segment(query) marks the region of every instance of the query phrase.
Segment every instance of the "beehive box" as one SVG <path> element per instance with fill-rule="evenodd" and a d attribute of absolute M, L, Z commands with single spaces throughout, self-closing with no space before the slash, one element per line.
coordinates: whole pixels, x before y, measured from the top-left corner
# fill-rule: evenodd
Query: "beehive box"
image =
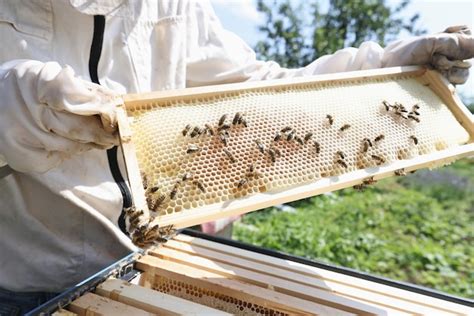
<path fill-rule="evenodd" d="M 435 297 L 422 293 L 416 293 L 408 288 L 404 289 L 317 267 L 254 252 L 229 245 L 184 235 L 179 235 L 162 246 L 154 248 L 136 261 L 135 268 L 144 272 L 131 283 L 112 278 L 98 285 L 93 293 L 89 292 L 65 307 L 68 311 L 82 315 L 264 315 L 468 315 L 473 311 L 465 302 L 461 303 Z"/>
<path fill-rule="evenodd" d="M 171 226 L 181 228 L 355 185 L 359 188 L 385 177 L 404 174 L 422 168 L 440 166 L 474 153 L 474 125 L 472 116 L 456 95 L 453 88 L 437 72 L 417 67 L 399 67 L 385 69 L 262 82 L 253 82 L 124 96 L 124 105 L 119 113 L 119 127 L 128 175 L 136 208 L 150 214 L 161 227 Z"/>

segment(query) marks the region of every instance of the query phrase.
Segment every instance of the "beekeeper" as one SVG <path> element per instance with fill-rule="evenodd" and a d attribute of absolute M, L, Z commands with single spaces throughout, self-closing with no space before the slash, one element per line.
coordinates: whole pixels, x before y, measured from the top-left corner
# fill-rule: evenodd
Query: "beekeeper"
<path fill-rule="evenodd" d="M 123 208 L 130 205 L 130 193 L 124 180 L 117 139 L 115 110 L 117 95 L 233 82 L 271 79 L 404 65 L 431 65 L 441 70 L 452 83 L 461 84 L 467 80 L 469 63 L 463 60 L 474 57 L 474 40 L 467 27 L 452 27 L 442 33 L 395 42 L 384 49 L 374 42 L 365 42 L 358 48 L 347 48 L 323 57 L 300 69 L 284 69 L 274 62 L 257 61 L 253 50 L 238 37 L 224 29 L 207 1 L 155 1 L 23 0 L 0 2 L 0 152 L 0 166 L 8 166 L 13 172 L 0 179 L 0 315 L 29 310 L 47 297 L 43 292 L 60 292 L 135 249 L 127 236 Z"/>

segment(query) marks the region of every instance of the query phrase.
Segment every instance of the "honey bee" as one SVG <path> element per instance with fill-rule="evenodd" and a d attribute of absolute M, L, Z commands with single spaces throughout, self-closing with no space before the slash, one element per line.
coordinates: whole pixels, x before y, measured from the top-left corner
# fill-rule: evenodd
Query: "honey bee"
<path fill-rule="evenodd" d="M 202 134 L 203 130 L 197 126 L 195 126 L 190 135 L 191 138 L 193 138 Z"/>
<path fill-rule="evenodd" d="M 270 156 L 272 162 L 275 163 L 276 161 L 276 154 L 275 152 L 271 147 L 268 151 L 268 153 Z"/>
<path fill-rule="evenodd" d="M 224 152 L 231 162 L 231 163 L 235 163 L 236 161 L 234 157 L 230 151 L 228 149 L 224 148 L 223 150 Z"/>
<path fill-rule="evenodd" d="M 281 138 L 281 134 L 277 132 L 273 140 L 276 142 L 280 140 Z"/>
<path fill-rule="evenodd" d="M 241 117 L 239 120 L 239 124 L 241 124 L 245 127 L 249 127 L 248 126 L 247 122 L 244 117 Z"/>
<path fill-rule="evenodd" d="M 194 144 L 190 144 L 187 149 L 186 153 L 189 154 L 194 153 L 200 151 L 200 147 Z"/>
<path fill-rule="evenodd" d="M 363 191 L 366 187 L 366 185 L 362 184 L 356 184 L 358 185 L 354 185 L 353 188 L 358 191 Z"/>
<path fill-rule="evenodd" d="M 194 179 L 193 184 L 203 193 L 207 192 L 206 191 L 205 187 L 201 181 L 195 180 Z"/>
<path fill-rule="evenodd" d="M 314 133 L 309 132 L 305 135 L 304 140 L 305 144 L 306 143 L 312 138 L 313 134 Z"/>
<path fill-rule="evenodd" d="M 191 129 L 191 125 L 187 124 L 189 125 L 186 125 L 184 129 L 182 131 L 182 135 L 185 136 L 186 136 L 190 129 Z"/>
<path fill-rule="evenodd" d="M 213 136 L 215 134 L 214 131 L 214 130 L 210 124 L 205 124 L 205 133 L 209 133 L 209 135 Z"/>
<path fill-rule="evenodd" d="M 129 208 L 124 208 L 124 212 L 125 212 L 127 216 L 129 216 L 135 212 L 136 210 L 135 206 L 131 205 L 133 206 L 127 207 Z"/>
<path fill-rule="evenodd" d="M 294 136 L 295 138 L 295 132 L 296 134 L 295 130 L 293 130 L 289 133 L 288 133 L 287 137 L 287 141 L 289 141 L 293 140 Z"/>
<path fill-rule="evenodd" d="M 374 159 L 376 161 L 377 165 L 383 164 L 385 161 L 385 159 L 377 155 L 372 154 L 371 156 L 373 160 Z"/>
<path fill-rule="evenodd" d="M 333 116 L 332 116 L 328 114 L 327 116 L 326 114 L 327 121 L 328 119 L 329 125 L 330 125 L 332 126 L 334 122 Z"/>
<path fill-rule="evenodd" d="M 413 120 L 417 122 L 418 123 L 420 123 L 420 119 L 416 116 L 410 114 L 409 113 L 408 118 Z"/>
<path fill-rule="evenodd" d="M 259 175 L 256 170 L 254 165 L 252 163 L 251 166 L 250 164 L 247 172 L 246 175 L 247 179 L 248 178 L 256 177 L 259 176 Z"/>
<path fill-rule="evenodd" d="M 164 201 L 166 197 L 166 195 L 160 195 L 156 201 L 154 209 L 151 210 L 155 211 L 156 211 L 156 210 Z"/>
<path fill-rule="evenodd" d="M 336 153 L 341 159 L 345 159 L 345 154 L 341 151 L 337 151 Z"/>
<path fill-rule="evenodd" d="M 175 199 L 176 195 L 178 191 L 178 189 L 181 183 L 180 181 L 177 181 L 173 187 L 170 193 L 170 198 L 171 200 Z"/>
<path fill-rule="evenodd" d="M 131 222 L 135 222 L 140 216 L 144 214 L 145 213 L 141 210 L 140 210 L 133 212 L 129 217 L 129 221 Z"/>
<path fill-rule="evenodd" d="M 184 174 L 182 178 L 182 181 L 185 182 L 193 178 L 193 177 L 192 173 L 188 172 Z"/>
<path fill-rule="evenodd" d="M 227 114 L 224 114 L 224 116 L 223 114 L 219 120 L 218 125 L 220 126 L 224 124 L 227 117 Z"/>
<path fill-rule="evenodd" d="M 316 152 L 316 154 L 319 154 L 320 152 L 320 144 L 316 141 L 315 140 L 314 144 Z"/>
<path fill-rule="evenodd" d="M 339 130 L 342 132 L 350 128 L 351 126 L 352 125 L 346 124 L 342 126 Z"/>
<path fill-rule="evenodd" d="M 370 177 L 365 179 L 364 179 L 362 183 L 365 185 L 369 185 L 373 184 L 377 182 L 376 179 L 375 181 L 373 176 Z"/>
<path fill-rule="evenodd" d="M 348 167 L 347 163 L 343 160 L 342 159 L 338 159 L 336 162 L 340 165 L 346 169 L 348 168 Z"/>
<path fill-rule="evenodd" d="M 386 111 L 389 111 L 391 106 L 388 102 L 384 100 L 383 102 L 382 100 L 382 104 L 384 105 Z"/>
<path fill-rule="evenodd" d="M 283 133 L 285 133 L 293 129 L 292 128 L 291 126 L 287 126 L 285 127 L 280 131 Z"/>
<path fill-rule="evenodd" d="M 228 139 L 229 135 L 227 131 L 222 131 L 219 133 L 219 137 L 221 141 L 224 145 L 225 146 L 227 146 L 228 143 Z"/>
<path fill-rule="evenodd" d="M 224 124 L 220 125 L 217 129 L 219 131 L 223 130 L 227 130 L 230 129 L 231 126 L 228 124 Z"/>
<path fill-rule="evenodd" d="M 297 142 L 301 145 L 303 146 L 304 144 L 303 138 L 302 140 L 299 136 L 295 136 L 294 138 L 296 142 Z"/>
<path fill-rule="evenodd" d="M 400 112 L 396 111 L 398 112 L 395 112 L 395 114 L 404 119 L 408 119 L 408 118 L 404 113 Z"/>
<path fill-rule="evenodd" d="M 141 226 L 139 225 L 144 223 L 140 221 L 143 220 L 140 217 L 141 214 L 137 216 L 132 218 L 129 218 L 129 222 L 131 227 L 136 227 Z"/>
<path fill-rule="evenodd" d="M 246 184 L 247 184 L 248 180 L 247 178 L 244 178 L 240 180 L 237 185 L 237 188 L 240 189 Z"/>
<path fill-rule="evenodd" d="M 400 168 L 402 169 L 398 169 L 394 171 L 394 174 L 397 176 L 406 176 L 406 172 L 405 172 L 404 168 Z"/>
<path fill-rule="evenodd" d="M 232 121 L 232 124 L 235 125 L 239 124 L 240 119 L 241 121 L 242 114 L 239 112 L 237 112 L 234 117 Z"/>
<path fill-rule="evenodd" d="M 372 147 L 372 143 L 369 138 L 364 138 L 363 141 L 363 153 L 366 153 L 368 151 L 369 147 Z"/>
<path fill-rule="evenodd" d="M 148 179 L 147 175 L 143 172 L 141 172 L 140 171 L 142 180 L 143 188 L 146 190 L 148 187 Z"/>
<path fill-rule="evenodd" d="M 419 108 L 421 107 L 417 104 L 415 104 L 414 106 L 413 104 L 412 111 L 414 111 L 421 109 Z"/>
<path fill-rule="evenodd" d="M 415 145 L 418 145 L 418 138 L 413 135 L 412 136 L 411 134 L 410 139 L 412 139 Z"/>
<path fill-rule="evenodd" d="M 248 173 L 253 174 L 255 172 L 255 168 L 254 164 L 250 164 L 248 169 Z"/>
<path fill-rule="evenodd" d="M 147 198 L 147 202 L 148 208 L 152 211 L 156 211 L 158 208 L 164 201 L 166 197 L 165 195 L 161 195 L 156 199 L 151 198 Z"/>
<path fill-rule="evenodd" d="M 152 210 L 156 208 L 156 200 L 150 196 L 149 195 L 146 199 L 147 205 L 150 210 Z"/>
<path fill-rule="evenodd" d="M 144 237 L 145 241 L 150 241 L 162 236 L 159 235 L 161 235 L 159 229 L 159 225 L 154 225 L 153 227 L 146 229 L 148 230 L 144 233 Z"/>
<path fill-rule="evenodd" d="M 159 190 L 159 186 L 154 186 L 150 188 L 147 190 L 149 193 L 154 193 L 158 191 Z"/>
<path fill-rule="evenodd" d="M 278 148 L 274 147 L 272 147 L 272 148 L 275 153 L 277 157 L 281 157 L 281 152 Z"/>
<path fill-rule="evenodd" d="M 374 142 L 376 143 L 384 139 L 386 137 L 382 134 L 378 136 L 374 139 Z"/>
<path fill-rule="evenodd" d="M 255 140 L 257 146 L 260 152 L 263 154 L 265 153 L 265 145 L 262 143 L 261 142 L 258 138 L 257 140 Z"/>

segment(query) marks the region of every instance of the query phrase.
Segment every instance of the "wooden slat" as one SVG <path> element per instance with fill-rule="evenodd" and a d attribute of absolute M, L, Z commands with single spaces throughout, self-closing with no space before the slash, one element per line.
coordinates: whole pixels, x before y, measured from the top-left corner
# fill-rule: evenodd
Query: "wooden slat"
<path fill-rule="evenodd" d="M 218 274 L 225 278 L 237 280 L 265 288 L 270 288 L 277 292 L 339 309 L 345 310 L 359 314 L 379 314 L 382 312 L 389 312 L 390 314 L 405 315 L 410 315 L 410 311 L 403 305 L 396 309 L 385 306 L 377 305 L 372 302 L 369 303 L 358 300 L 329 291 L 321 290 L 320 288 L 306 284 L 298 283 L 287 280 L 278 276 L 253 271 L 222 262 L 218 262 L 194 255 L 184 253 L 170 249 L 163 248 L 153 253 L 153 254 L 165 260 L 168 260 Z M 284 270 L 281 276 L 285 276 Z M 375 299 L 369 297 L 368 299 Z"/>
<path fill-rule="evenodd" d="M 78 315 L 97 316 L 101 315 L 108 316 L 128 316 L 132 315 L 137 316 L 144 316 L 155 315 L 145 311 L 104 297 L 91 293 L 86 293 L 68 305 L 67 308 L 70 311 Z"/>
<path fill-rule="evenodd" d="M 219 94 L 243 91 L 248 90 L 266 88 L 285 88 L 302 84 L 321 83 L 327 83 L 344 81 L 365 80 L 370 78 L 374 78 L 390 76 L 421 76 L 428 70 L 419 66 L 404 66 L 402 67 L 397 67 L 374 69 L 362 71 L 358 71 L 335 73 L 331 74 L 297 77 L 282 79 L 258 81 L 251 81 L 229 84 L 225 84 L 181 89 L 134 94 L 128 94 L 123 96 L 124 104 L 127 109 L 132 109 L 140 105 L 167 100 L 183 100 L 189 98 L 205 98 L 214 96 Z"/>
<path fill-rule="evenodd" d="M 255 304 L 274 309 L 284 311 L 290 314 L 303 315 L 353 315 L 351 313 L 283 294 L 267 289 L 235 280 L 225 278 L 218 274 L 177 263 L 164 260 L 151 256 L 144 256 L 137 261 L 136 268 L 143 271 L 190 284 Z"/>
<path fill-rule="evenodd" d="M 128 120 L 128 117 L 123 106 L 117 108 L 117 117 L 119 129 L 120 141 L 126 171 L 132 196 L 133 204 L 138 210 L 143 210 L 145 215 L 149 216 L 149 212 L 145 197 L 145 191 L 142 184 L 142 179 L 140 173 L 134 145 L 131 140 L 132 134 Z"/>
<path fill-rule="evenodd" d="M 203 269 L 215 269 L 226 274 L 227 270 L 231 270 L 231 275 L 227 276 L 241 280 L 254 281 L 253 273 L 257 273 L 260 277 L 266 275 L 278 278 L 287 284 L 295 283 L 317 289 L 322 290 L 325 295 L 333 304 L 345 297 L 350 303 L 356 302 L 385 310 L 390 314 L 416 313 L 425 314 L 454 315 L 454 313 L 443 312 L 437 308 L 430 308 L 420 304 L 387 295 L 383 293 L 355 287 L 350 284 L 344 284 L 289 271 L 286 269 L 280 268 L 241 258 L 220 252 L 198 247 L 194 247 L 185 243 L 170 240 L 162 247 L 152 250 L 150 254 L 176 261 L 183 262 L 188 262 L 194 265 L 203 265 Z M 304 294 L 306 300 L 308 295 L 315 295 L 311 300 L 321 303 L 322 297 L 317 291 L 313 294 L 309 290 L 299 294 Z M 289 285 L 284 287 L 282 293 L 289 294 L 291 286 Z M 211 260 L 212 264 L 199 259 L 203 258 Z"/>
<path fill-rule="evenodd" d="M 374 282 L 311 266 L 295 262 L 269 256 L 246 250 L 202 239 L 184 235 L 177 235 L 174 239 L 180 242 L 184 242 L 194 247 L 217 251 L 253 262 L 264 264 L 307 276 L 321 279 L 347 285 L 396 298 L 415 303 L 432 308 L 437 308 L 443 312 L 454 313 L 460 315 L 471 315 L 472 309 L 467 306 L 408 291 Z"/>
<path fill-rule="evenodd" d="M 442 100 L 448 107 L 459 122 L 470 135 L 470 142 L 474 142 L 474 117 L 469 111 L 463 104 L 459 97 L 456 93 L 454 86 L 448 82 L 448 80 L 437 71 L 429 70 L 422 76 L 426 83 Z"/>
<path fill-rule="evenodd" d="M 149 312 L 161 315 L 207 315 L 211 316 L 232 315 L 227 313 L 199 304 L 183 299 L 136 285 L 117 279 L 109 279 L 97 286 L 96 294 L 100 295 L 131 306 L 136 307 Z"/>
<path fill-rule="evenodd" d="M 75 316 L 78 315 L 70 311 L 64 309 L 60 309 L 56 311 L 51 315 L 56 316 Z"/>

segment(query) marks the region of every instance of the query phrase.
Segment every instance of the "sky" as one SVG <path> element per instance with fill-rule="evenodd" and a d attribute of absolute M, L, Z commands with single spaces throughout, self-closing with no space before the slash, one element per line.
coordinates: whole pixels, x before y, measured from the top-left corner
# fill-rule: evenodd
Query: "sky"
<path fill-rule="evenodd" d="M 420 13 L 420 18 L 417 25 L 425 29 L 430 33 L 436 33 L 442 31 L 448 26 L 466 24 L 474 31 L 474 0 L 412 0 L 401 16 L 407 18 L 416 13 Z M 237 34 L 248 43 L 252 47 L 263 37 L 258 31 L 257 27 L 264 22 L 264 18 L 256 9 L 256 0 L 210 0 L 217 14 L 225 28 Z M 471 75 L 467 83 L 457 87 L 458 91 L 465 96 L 470 98 L 474 98 L 474 71 L 471 69 Z M 386 0 L 389 4 L 394 6 L 402 1 L 397 0 Z M 322 0 L 320 4 L 323 10 L 327 6 L 328 0 Z M 401 34 L 398 38 L 406 38 L 410 34 Z M 303 0 L 292 0 L 298 3 Z"/>

